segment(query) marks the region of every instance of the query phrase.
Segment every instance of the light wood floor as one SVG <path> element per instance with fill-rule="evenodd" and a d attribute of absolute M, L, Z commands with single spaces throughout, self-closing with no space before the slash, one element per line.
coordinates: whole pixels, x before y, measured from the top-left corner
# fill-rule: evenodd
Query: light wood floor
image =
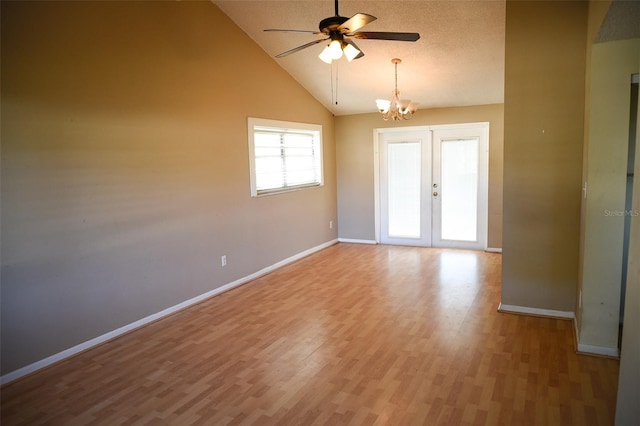
<path fill-rule="evenodd" d="M 613 425 L 618 369 L 618 361 L 575 354 L 571 321 L 498 313 L 501 255 L 492 253 L 385 246 L 338 244 L 241 287 L 221 295 L 2 388 L 2 425 L 130 425 L 134 424 L 211 425 L 419 425 Z"/>

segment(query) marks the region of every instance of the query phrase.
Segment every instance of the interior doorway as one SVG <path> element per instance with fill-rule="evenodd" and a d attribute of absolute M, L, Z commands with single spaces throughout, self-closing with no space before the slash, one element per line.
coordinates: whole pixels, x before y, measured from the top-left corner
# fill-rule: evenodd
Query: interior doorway
<path fill-rule="evenodd" d="M 375 129 L 374 140 L 376 195 L 376 241 L 380 243 L 432 247 L 446 247 L 485 250 L 487 245 L 488 185 L 488 122 L 451 125 Z"/>
<path fill-rule="evenodd" d="M 627 166 L 626 185 L 625 206 L 622 265 L 621 284 L 620 307 L 619 319 L 620 327 L 618 345 L 621 348 L 621 341 L 623 320 L 626 295 L 627 273 L 629 257 L 630 231 L 632 217 L 638 213 L 632 210 L 632 198 L 634 181 L 635 159 L 636 142 L 638 107 L 638 102 L 640 78 L 640 74 L 633 74 L 631 81 L 631 100 L 630 105 L 629 136 Z"/>

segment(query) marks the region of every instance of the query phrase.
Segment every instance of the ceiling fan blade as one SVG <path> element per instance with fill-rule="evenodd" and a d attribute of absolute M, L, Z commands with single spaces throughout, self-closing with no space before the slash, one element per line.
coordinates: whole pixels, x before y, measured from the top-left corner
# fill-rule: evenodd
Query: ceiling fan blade
<path fill-rule="evenodd" d="M 350 33 L 355 31 L 376 20 L 377 18 L 374 16 L 362 13 L 357 13 L 339 26 L 337 29 L 344 33 Z"/>
<path fill-rule="evenodd" d="M 417 33 L 390 32 L 357 32 L 352 34 L 347 34 L 348 36 L 359 39 L 375 39 L 384 40 L 405 41 L 409 41 L 413 42 L 417 41 L 421 36 Z"/>
<path fill-rule="evenodd" d="M 276 55 L 276 58 L 280 58 L 291 54 L 297 52 L 306 48 L 325 41 L 330 39 L 327 38 L 326 39 L 322 39 L 313 41 L 297 47 L 292 49 Z"/>
<path fill-rule="evenodd" d="M 265 29 L 262 31 L 269 32 L 292 32 L 307 33 L 319 35 L 324 34 L 322 33 L 317 31 L 305 30 L 285 29 Z"/>

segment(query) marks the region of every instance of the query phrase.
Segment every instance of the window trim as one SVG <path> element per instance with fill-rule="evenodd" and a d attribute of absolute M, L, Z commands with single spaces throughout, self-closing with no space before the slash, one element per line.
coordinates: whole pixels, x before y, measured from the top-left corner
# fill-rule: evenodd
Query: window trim
<path fill-rule="evenodd" d="M 324 186 L 323 153 L 323 144 L 322 125 L 316 124 L 294 122 L 248 117 L 247 121 L 248 137 L 250 180 L 251 197 L 258 197 L 295 191 L 304 189 L 320 187 Z M 256 185 L 255 143 L 255 131 L 260 128 L 265 128 L 271 131 L 277 132 L 306 133 L 316 133 L 318 141 L 318 160 L 319 182 L 281 187 L 261 190 L 257 190 Z"/>

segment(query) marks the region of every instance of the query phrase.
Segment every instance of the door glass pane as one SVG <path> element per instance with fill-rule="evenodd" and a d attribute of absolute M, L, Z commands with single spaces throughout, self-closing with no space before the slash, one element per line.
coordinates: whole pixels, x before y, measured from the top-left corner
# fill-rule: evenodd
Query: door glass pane
<path fill-rule="evenodd" d="M 421 146 L 420 142 L 405 142 L 401 143 L 388 143 L 388 233 L 390 237 L 420 238 L 421 233 L 420 224 L 420 218 Z"/>
<path fill-rule="evenodd" d="M 440 190 L 441 198 L 441 238 L 446 240 L 477 241 L 477 202 L 478 190 L 479 142 L 478 138 L 459 140 L 441 140 L 441 186 Z"/>

